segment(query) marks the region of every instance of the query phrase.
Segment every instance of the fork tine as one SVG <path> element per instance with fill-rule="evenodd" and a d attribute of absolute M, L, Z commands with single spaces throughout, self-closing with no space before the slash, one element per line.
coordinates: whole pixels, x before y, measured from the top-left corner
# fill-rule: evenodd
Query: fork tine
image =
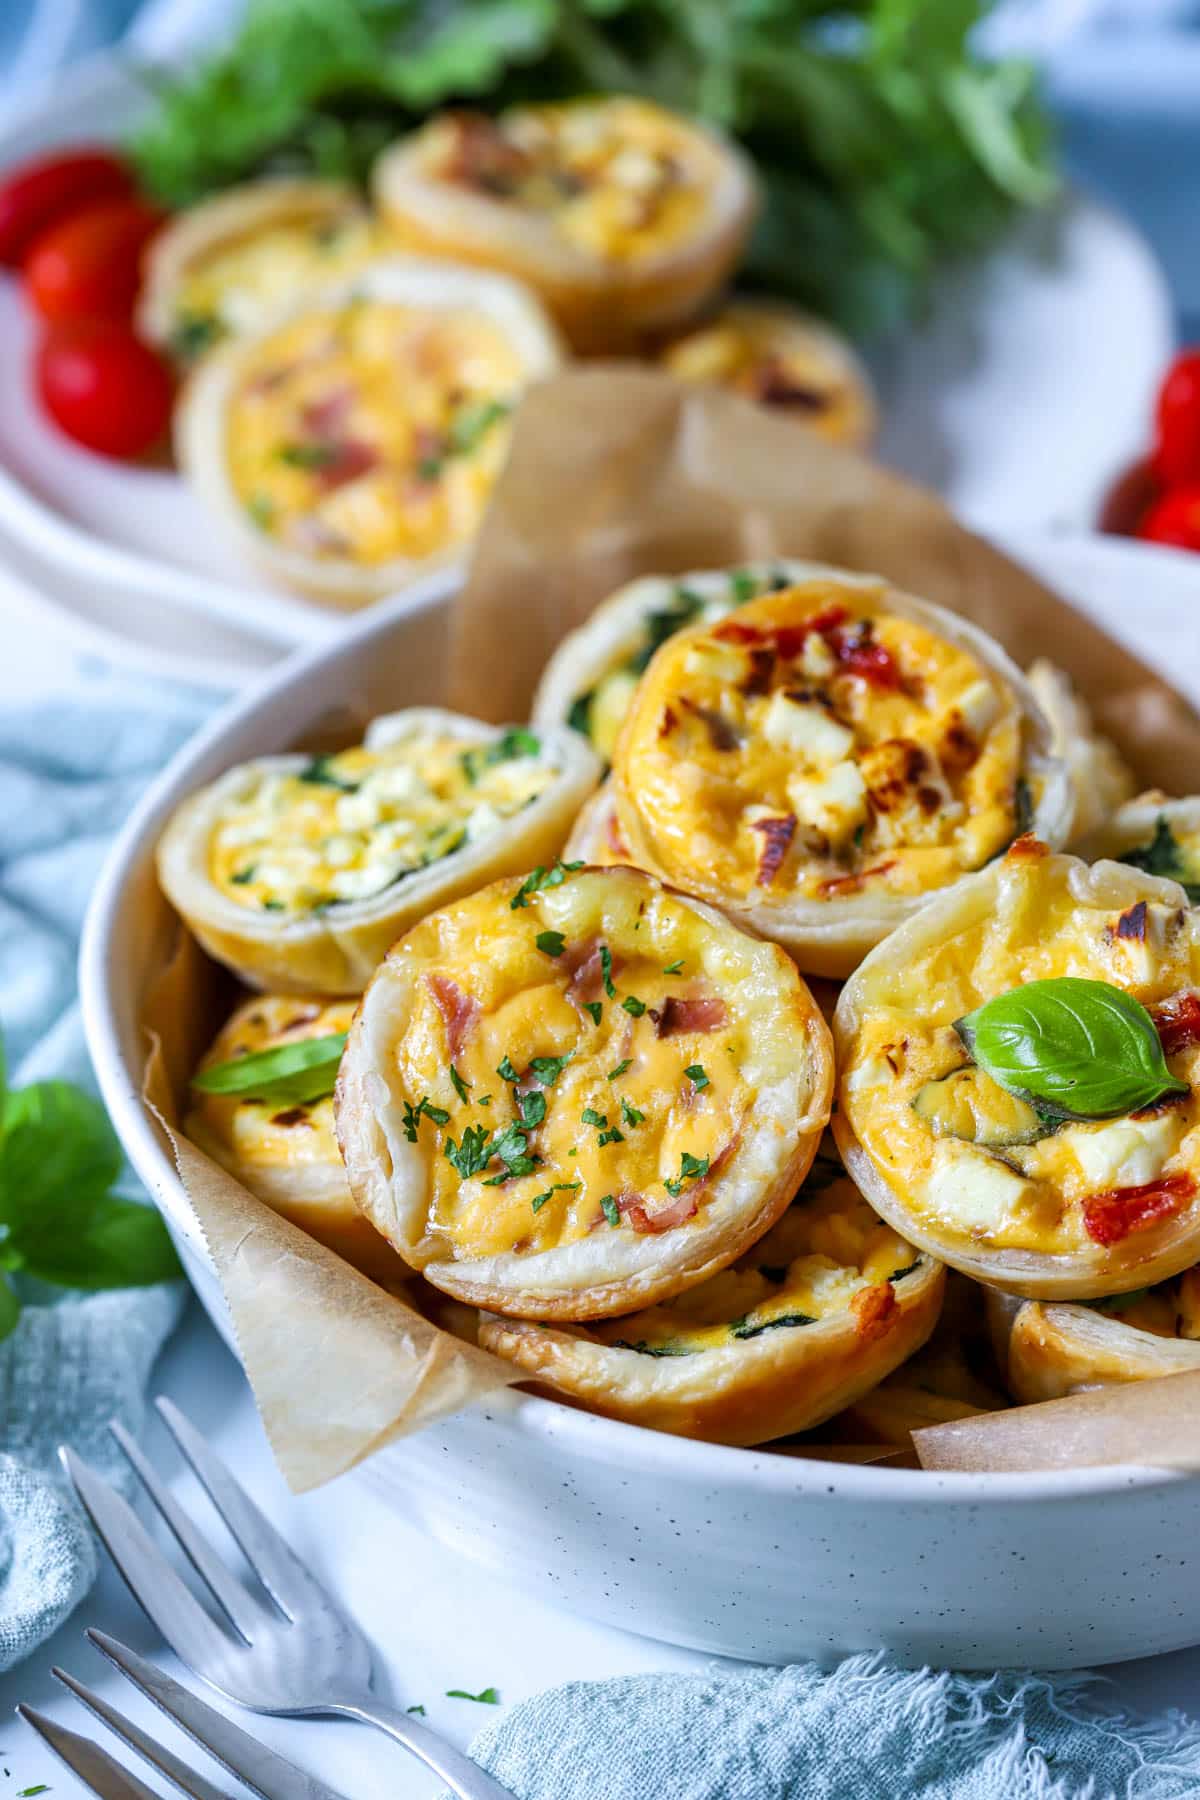
<path fill-rule="evenodd" d="M 221 1713 L 212 1708 L 157 1667 L 103 1632 L 89 1628 L 84 1635 L 132 1684 L 227 1769 L 265 1800 L 342 1800 L 338 1794 L 250 1736 Z"/>
<path fill-rule="evenodd" d="M 134 1596 L 170 1646 L 190 1666 L 201 1669 L 229 1656 L 233 1644 L 203 1608 L 148 1534 L 126 1501 L 76 1454 L 64 1446 L 60 1458 L 93 1525 Z"/>
<path fill-rule="evenodd" d="M 292 1619 L 314 1609 L 341 1615 L 339 1607 L 293 1553 L 285 1539 L 271 1525 L 190 1421 L 166 1396 L 159 1396 L 154 1403 L 176 1442 L 257 1575 L 278 1606 Z"/>
<path fill-rule="evenodd" d="M 118 1738 L 190 1800 L 228 1800 L 228 1796 L 192 1769 L 171 1751 L 151 1737 L 101 1697 L 58 1666 L 53 1666 L 50 1673 Z"/>
<path fill-rule="evenodd" d="M 221 1560 L 217 1552 L 163 1483 L 126 1429 L 115 1419 L 108 1427 L 155 1506 L 194 1568 L 235 1629 L 247 1644 L 252 1644 L 263 1623 L 263 1610 Z"/>
<path fill-rule="evenodd" d="M 160 1800 L 159 1796 L 134 1776 L 125 1770 L 101 1747 L 60 1725 L 55 1720 L 22 1703 L 15 1710 L 43 1740 L 71 1772 L 75 1774 L 90 1791 L 108 1800 Z"/>

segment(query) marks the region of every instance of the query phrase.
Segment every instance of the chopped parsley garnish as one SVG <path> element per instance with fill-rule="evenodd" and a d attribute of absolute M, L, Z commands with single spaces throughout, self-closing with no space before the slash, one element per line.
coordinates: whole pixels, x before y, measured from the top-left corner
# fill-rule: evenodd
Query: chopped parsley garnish
<path fill-rule="evenodd" d="M 522 1124 L 528 1129 L 532 1129 L 542 1123 L 546 1115 L 547 1105 L 544 1093 L 538 1089 L 521 1095 L 519 1102 Z"/>
<path fill-rule="evenodd" d="M 308 765 L 298 772 L 297 778 L 306 783 L 335 788 L 343 792 L 352 793 L 358 790 L 360 783 L 343 778 L 333 767 L 334 757 L 328 753 L 315 755 Z"/>
<path fill-rule="evenodd" d="M 231 883 L 237 885 L 245 885 L 254 879 L 256 872 L 256 865 L 247 865 L 247 866 L 231 874 L 230 879 Z"/>
<path fill-rule="evenodd" d="M 616 999 L 616 991 L 612 979 L 612 958 L 611 951 L 607 945 L 601 944 L 599 948 L 599 953 L 604 991 L 610 999 Z"/>
<path fill-rule="evenodd" d="M 619 1226 L 621 1217 L 619 1208 L 615 1198 L 611 1193 L 602 1197 L 600 1204 L 603 1215 L 611 1227 Z"/>
<path fill-rule="evenodd" d="M 499 1159 L 505 1166 L 505 1173 L 489 1180 L 488 1185 L 499 1185 L 506 1179 L 531 1173 L 541 1164 L 541 1158 L 528 1153 L 526 1127 L 514 1120 L 497 1135 L 491 1145 L 491 1154 Z"/>
<path fill-rule="evenodd" d="M 613 1069 L 608 1072 L 607 1078 L 610 1082 L 615 1080 L 621 1076 L 631 1065 L 632 1058 L 624 1058 Z"/>
<path fill-rule="evenodd" d="M 551 929 L 538 934 L 535 941 L 538 950 L 549 957 L 556 958 L 562 955 L 565 947 L 565 938 L 563 933 Z"/>
<path fill-rule="evenodd" d="M 564 882 L 568 873 L 573 873 L 584 866 L 582 859 L 566 863 L 558 861 L 549 867 L 539 865 L 524 879 L 510 903 L 511 910 L 518 910 L 528 905 L 529 898 L 537 892 L 557 887 Z"/>
<path fill-rule="evenodd" d="M 588 1012 L 595 1024 L 599 1025 L 602 1013 L 602 1003 L 598 1001 L 583 1003 L 584 1010 Z"/>
<path fill-rule="evenodd" d="M 496 1069 L 496 1073 L 500 1075 L 503 1080 L 510 1083 L 517 1083 L 520 1079 L 518 1072 L 512 1063 L 510 1057 L 506 1054 Z"/>
<path fill-rule="evenodd" d="M 275 505 L 270 496 L 262 493 L 257 493 L 250 496 L 245 503 L 245 510 L 252 521 L 260 530 L 267 531 L 272 528 L 275 518 Z"/>
<path fill-rule="evenodd" d="M 496 1705 L 500 1703 L 499 1691 L 494 1687 L 488 1687 L 475 1694 L 471 1693 L 465 1690 L 446 1690 L 446 1697 L 459 1698 L 482 1704 Z"/>
<path fill-rule="evenodd" d="M 621 1002 L 623 1009 L 631 1016 L 635 1018 L 641 1017 L 646 1011 L 645 1003 L 634 995 L 626 995 Z"/>
<path fill-rule="evenodd" d="M 510 402 L 494 399 L 469 403 L 459 409 L 450 425 L 449 436 L 450 449 L 456 454 L 467 455 L 473 452 L 492 428 L 511 413 Z"/>
<path fill-rule="evenodd" d="M 581 1118 L 582 1123 L 601 1129 L 607 1128 L 608 1122 L 607 1117 L 589 1106 L 582 1111 Z"/>
<path fill-rule="evenodd" d="M 450 1065 L 449 1073 L 452 1084 L 460 1100 L 464 1104 L 468 1103 L 470 1084 L 464 1081 L 454 1065 Z"/>
<path fill-rule="evenodd" d="M 735 1339 L 744 1340 L 753 1338 L 773 1329 L 805 1326 L 817 1322 L 816 1317 L 800 1311 L 783 1314 L 768 1320 L 752 1324 L 745 1318 L 732 1322 L 730 1326 L 730 1333 Z"/>
<path fill-rule="evenodd" d="M 482 1125 L 466 1127 L 460 1145 L 452 1138 L 446 1139 L 443 1152 L 462 1179 L 468 1179 L 483 1172 L 491 1158 L 492 1153 L 490 1135 Z"/>
<path fill-rule="evenodd" d="M 735 605 L 742 606 L 752 599 L 760 592 L 760 584 L 756 576 L 748 570 L 741 570 L 732 572 L 730 580 L 731 593 Z"/>
<path fill-rule="evenodd" d="M 625 1141 L 624 1134 L 614 1127 L 610 1127 L 600 1133 L 598 1139 L 598 1147 L 602 1148 L 611 1143 L 620 1143 Z"/>
<path fill-rule="evenodd" d="M 1157 820 L 1153 838 L 1148 845 L 1131 849 L 1116 860 L 1150 874 L 1175 880 L 1181 884 L 1191 901 L 1200 903 L 1200 883 L 1195 878 L 1195 870 L 1188 866 L 1180 846 L 1164 816 L 1160 814 Z"/>
<path fill-rule="evenodd" d="M 562 1191 L 578 1191 L 582 1186 L 582 1181 L 577 1180 L 570 1182 L 562 1182 L 554 1183 L 551 1188 L 534 1197 L 531 1203 L 532 1212 L 537 1213 L 548 1202 L 554 1193 Z"/>
<path fill-rule="evenodd" d="M 573 1052 L 557 1057 L 533 1057 L 529 1069 L 537 1082 L 544 1087 L 553 1086 L 560 1076 L 563 1070 L 571 1060 Z"/>
<path fill-rule="evenodd" d="M 549 1202 L 552 1197 L 554 1189 L 550 1188 L 532 1198 L 531 1203 L 531 1211 L 535 1214 L 539 1212 L 543 1206 Z"/>
<path fill-rule="evenodd" d="M 684 1150 L 681 1154 L 680 1176 L 673 1179 L 669 1178 L 663 1183 L 671 1195 L 677 1198 L 687 1181 L 700 1179 L 708 1173 L 710 1164 L 708 1156 L 698 1158 Z"/>
<path fill-rule="evenodd" d="M 627 1099 L 622 1098 L 620 1104 L 623 1121 L 630 1127 L 634 1127 L 638 1125 L 644 1120 L 645 1114 L 630 1104 Z"/>
<path fill-rule="evenodd" d="M 285 910 L 284 901 L 274 898 L 265 898 L 261 903 L 261 909 L 271 912 L 280 912 Z"/>
<path fill-rule="evenodd" d="M 898 1282 L 919 1269 L 921 1265 L 921 1260 L 919 1256 L 915 1261 L 904 1267 L 891 1273 L 887 1279 L 891 1282 Z"/>
<path fill-rule="evenodd" d="M 677 974 L 683 971 L 684 963 L 684 959 L 681 958 L 668 965 L 664 966 L 663 973 L 669 975 Z"/>
<path fill-rule="evenodd" d="M 336 446 L 320 443 L 294 443 L 281 446 L 278 453 L 279 460 L 289 466 L 312 471 L 319 471 L 328 467 L 337 460 L 339 453 Z"/>
<path fill-rule="evenodd" d="M 465 775 L 470 785 L 475 785 L 484 769 L 512 760 L 540 755 L 541 741 L 535 734 L 524 728 L 515 728 L 507 731 L 489 745 L 473 747 L 461 753 L 460 761 Z"/>
<path fill-rule="evenodd" d="M 405 1709 L 408 1714 L 414 1714 L 420 1716 L 425 1716 L 426 1710 L 423 1704 L 418 1703 Z"/>
<path fill-rule="evenodd" d="M 702 1065 L 697 1063 L 688 1066 L 683 1072 L 697 1090 L 701 1091 L 709 1085 L 709 1079 Z"/>
<path fill-rule="evenodd" d="M 409 1102 L 405 1103 L 402 1123 L 407 1140 L 414 1143 L 418 1141 L 418 1129 L 422 1116 L 426 1116 L 436 1125 L 448 1124 L 450 1115 L 446 1110 L 433 1104 L 426 1094 L 414 1108 Z"/>
<path fill-rule="evenodd" d="M 585 737 L 590 738 L 590 708 L 593 695 L 593 689 L 579 695 L 572 701 L 567 717 L 568 726 Z"/>

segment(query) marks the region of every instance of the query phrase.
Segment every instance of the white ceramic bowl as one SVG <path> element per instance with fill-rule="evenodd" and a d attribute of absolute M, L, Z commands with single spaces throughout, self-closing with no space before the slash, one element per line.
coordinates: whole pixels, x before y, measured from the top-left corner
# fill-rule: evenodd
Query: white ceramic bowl
<path fill-rule="evenodd" d="M 511 1392 L 383 1450 L 358 1474 L 436 1537 L 554 1603 L 644 1634 L 735 1657 L 780 1661 L 885 1646 L 907 1661 L 987 1668 L 1008 1664 L 1072 1667 L 1172 1650 L 1200 1640 L 1200 1479 L 1130 1467 L 1022 1476 L 941 1475 L 827 1463 L 694 1443 L 601 1419 L 534 1397 Z M 349 625 L 336 645 L 294 659 L 251 695 L 223 712 L 165 771 L 123 832 L 97 889 L 84 936 L 81 981 L 89 1042 L 105 1098 L 130 1157 L 165 1216 L 203 1302 L 228 1337 L 223 1304 L 175 1170 L 138 1097 L 140 1000 L 167 943 L 171 915 L 156 889 L 152 851 L 166 817 L 185 794 L 241 758 L 282 749 L 331 710 L 349 704 L 370 714 L 437 699 L 451 577 L 439 576 L 397 605 L 383 604 Z M 1092 539 L 1038 539 L 1015 545 L 1021 556 L 1109 624 L 1137 634 L 1142 651 L 1200 694 L 1194 621 L 1200 597 L 1200 565 L 1181 556 Z"/>

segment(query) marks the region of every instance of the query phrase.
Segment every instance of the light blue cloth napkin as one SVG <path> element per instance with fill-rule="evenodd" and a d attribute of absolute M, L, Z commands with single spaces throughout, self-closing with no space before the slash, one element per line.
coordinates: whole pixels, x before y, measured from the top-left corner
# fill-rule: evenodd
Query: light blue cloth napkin
<path fill-rule="evenodd" d="M 0 712 L 0 1014 L 14 1087 L 54 1076 L 92 1086 L 75 992 L 75 957 L 83 914 L 106 849 L 144 785 L 203 718 L 211 702 L 179 690 L 150 694 L 109 682 L 87 703 L 49 704 Z M 24 1657 L 58 1626 L 88 1590 L 98 1566 L 92 1536 L 62 1483 L 54 1452 L 67 1440 L 109 1477 L 125 1483 L 128 1472 L 105 1427 L 113 1416 L 139 1431 L 150 1370 L 183 1305 L 183 1283 L 85 1296 L 24 1282 L 25 1309 L 14 1333 L 0 1345 L 0 1672 Z M 121 1188 L 132 1197 L 140 1190 L 127 1170 Z"/>
<path fill-rule="evenodd" d="M 476 1736 L 470 1753 L 520 1800 L 1132 1800 L 1183 1800 L 1200 1792 L 1200 1727 L 1174 1713 L 1150 1723 L 1102 1713 L 1102 1684 L 1089 1677 L 1044 1678 L 1006 1672 L 991 1677 L 895 1670 L 880 1656 L 855 1656 L 826 1674 L 812 1665 L 690 1675 L 649 1675 L 566 1684 L 524 1702 Z"/>

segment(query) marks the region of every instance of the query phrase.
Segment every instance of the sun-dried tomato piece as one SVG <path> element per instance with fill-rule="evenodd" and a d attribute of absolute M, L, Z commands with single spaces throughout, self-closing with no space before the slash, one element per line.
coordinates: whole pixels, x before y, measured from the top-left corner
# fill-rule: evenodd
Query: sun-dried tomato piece
<path fill-rule="evenodd" d="M 1196 1193 L 1196 1183 L 1189 1174 L 1179 1173 L 1136 1186 L 1111 1190 L 1086 1198 L 1083 1203 L 1083 1216 L 1088 1235 L 1097 1243 L 1106 1247 L 1122 1241 L 1130 1235 L 1182 1211 Z"/>

